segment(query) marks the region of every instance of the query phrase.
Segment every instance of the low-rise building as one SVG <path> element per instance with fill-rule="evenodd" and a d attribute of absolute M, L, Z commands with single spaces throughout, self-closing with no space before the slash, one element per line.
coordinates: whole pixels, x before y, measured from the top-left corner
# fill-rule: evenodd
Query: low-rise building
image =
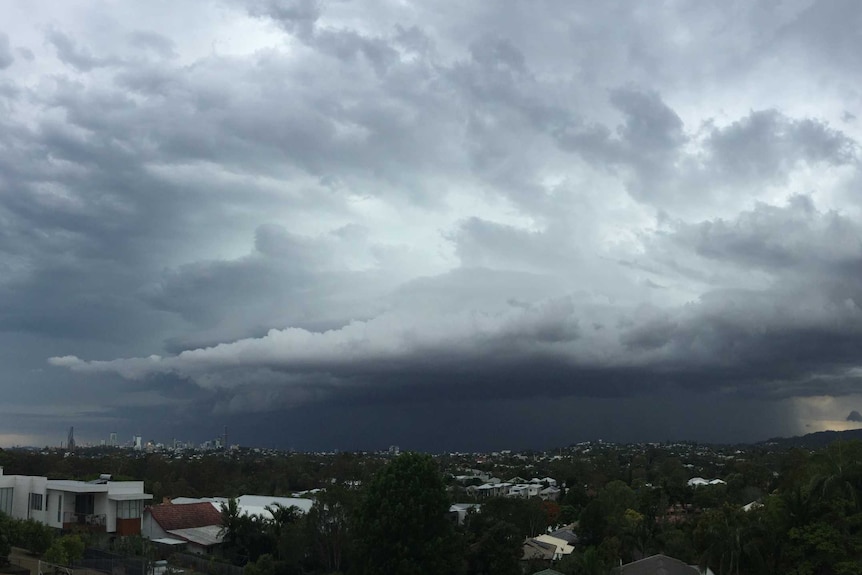
<path fill-rule="evenodd" d="M 222 520 L 220 512 L 209 502 L 199 502 L 197 503 L 181 504 L 165 503 L 148 507 L 144 511 L 142 534 L 155 542 L 163 545 L 178 546 L 182 545 L 188 551 L 200 554 L 211 554 L 223 541 Z"/>
<path fill-rule="evenodd" d="M 151 494 L 144 493 L 143 481 L 112 481 L 110 475 L 102 475 L 99 479 L 91 481 L 65 480 L 56 480 L 41 476 L 5 475 L 0 466 L 0 510 L 13 518 L 35 520 L 52 527 L 64 530 L 78 529 L 98 533 L 107 533 L 121 535 L 140 535 L 144 503 L 152 498 Z"/>

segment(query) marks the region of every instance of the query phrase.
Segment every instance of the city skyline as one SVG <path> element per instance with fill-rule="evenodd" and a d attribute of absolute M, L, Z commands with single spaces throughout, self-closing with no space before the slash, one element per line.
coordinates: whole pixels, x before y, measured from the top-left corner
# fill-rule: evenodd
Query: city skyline
<path fill-rule="evenodd" d="M 0 445 L 54 443 L 73 425 L 82 442 L 123 429 L 157 429 L 161 437 L 209 437 L 226 424 L 235 443 L 313 449 L 359 449 L 393 444 L 427 450 L 530 447 L 601 438 L 616 441 L 752 441 L 862 425 L 862 361 L 862 193 L 862 103 L 858 94 L 861 4 L 847 0 L 633 4 L 626 2 L 443 2 L 280 0 L 120 3 L 39 1 L 0 5 L 0 167 Z"/>

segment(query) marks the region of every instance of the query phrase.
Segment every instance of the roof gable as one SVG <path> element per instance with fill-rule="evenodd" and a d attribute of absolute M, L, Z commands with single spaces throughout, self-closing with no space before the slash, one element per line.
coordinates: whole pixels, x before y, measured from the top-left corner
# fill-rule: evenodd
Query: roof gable
<path fill-rule="evenodd" d="M 698 569 L 689 565 L 677 559 L 660 554 L 657 554 L 622 566 L 618 568 L 619 575 L 700 575 Z"/>
<path fill-rule="evenodd" d="M 153 518 L 164 531 L 202 527 L 222 524 L 221 515 L 210 502 L 179 504 L 170 504 L 170 503 L 155 505 L 148 508 Z"/>

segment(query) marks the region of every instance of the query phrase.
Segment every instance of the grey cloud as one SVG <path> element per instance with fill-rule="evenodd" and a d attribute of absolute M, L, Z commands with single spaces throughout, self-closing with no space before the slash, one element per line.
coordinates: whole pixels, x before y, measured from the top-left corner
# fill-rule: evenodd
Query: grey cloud
<path fill-rule="evenodd" d="M 160 57 L 169 59 L 177 56 L 175 44 L 171 39 L 155 32 L 139 30 L 133 32 L 128 35 L 129 41 L 134 47 L 152 51 Z"/>
<path fill-rule="evenodd" d="M 307 37 L 313 32 L 315 23 L 320 18 L 321 9 L 319 0 L 248 0 L 248 10 L 253 16 L 271 18 L 289 33 L 297 33 L 301 36 Z"/>
<path fill-rule="evenodd" d="M 715 220 L 693 225 L 680 224 L 669 238 L 683 250 L 693 249 L 700 255 L 706 258 L 746 267 L 754 267 L 770 272 L 796 271 L 802 276 L 820 276 L 820 282 L 827 278 L 840 279 L 844 272 L 851 273 L 862 261 L 862 227 L 858 222 L 835 212 L 819 212 L 808 196 L 794 196 L 783 207 L 759 204 L 751 211 L 743 212 L 733 221 Z"/>
<path fill-rule="evenodd" d="M 656 204 L 668 202 L 678 205 L 694 202 L 713 202 L 716 198 L 745 191 L 756 194 L 770 185 L 783 184 L 796 168 L 821 164 L 828 166 L 856 165 L 858 144 L 845 134 L 814 118 L 792 119 L 775 110 L 753 111 L 747 116 L 724 127 L 712 127 L 703 135 L 686 129 L 678 115 L 655 93 L 627 89 L 612 92 L 610 100 L 625 116 L 614 132 L 605 125 L 576 121 L 563 124 L 553 131 L 554 140 L 565 150 L 576 152 L 593 164 L 613 169 L 626 167 L 633 171 L 628 180 L 628 190 L 640 200 Z M 683 149 L 683 145 L 696 146 L 701 149 Z"/>
<path fill-rule="evenodd" d="M 797 120 L 787 117 L 774 110 L 756 111 L 723 129 L 714 129 L 704 144 L 710 152 L 710 161 L 714 163 L 727 180 L 771 179 L 777 176 L 783 179 L 798 162 L 812 163 L 823 162 L 836 165 L 849 163 L 854 160 L 857 146 L 853 140 L 823 123 L 813 119 Z"/>
<path fill-rule="evenodd" d="M 850 412 L 846 418 L 846 421 L 857 422 L 862 422 L 862 414 L 860 414 L 858 410 L 854 410 Z"/>
<path fill-rule="evenodd" d="M 299 326 L 316 330 L 342 326 L 353 320 L 369 317 L 383 309 L 377 299 L 393 287 L 396 276 L 387 277 L 373 269 L 350 269 L 354 261 L 373 261 L 373 247 L 363 241 L 361 230 L 340 228 L 320 238 L 309 238 L 293 234 L 275 225 L 258 227 L 255 237 L 255 252 L 245 257 L 230 261 L 200 262 L 164 272 L 160 281 L 144 288 L 140 296 L 156 308 L 178 314 L 196 325 L 200 332 L 195 339 L 172 340 L 172 348 L 181 344 L 185 350 L 197 339 L 222 341 L 266 333 L 273 326 Z M 345 293 L 344 285 L 351 288 Z"/>
<path fill-rule="evenodd" d="M 19 55 L 24 59 L 32 62 L 35 58 L 34 52 L 28 48 L 22 47 L 15 49 Z"/>
<path fill-rule="evenodd" d="M 0 32 L 0 70 L 6 69 L 13 64 L 14 60 L 8 36 L 4 32 Z"/>
<path fill-rule="evenodd" d="M 639 153 L 674 152 L 685 140 L 682 121 L 676 113 L 662 101 L 659 94 L 628 89 L 619 89 L 611 93 L 610 100 L 625 116 L 625 123 L 618 128 L 621 138 L 632 152 L 638 151 Z"/>
<path fill-rule="evenodd" d="M 79 46 L 77 42 L 66 34 L 56 29 L 50 29 L 46 34 L 46 38 L 49 43 L 53 45 L 57 52 L 57 57 L 63 62 L 71 66 L 81 72 L 88 72 L 96 68 L 109 65 L 115 62 L 114 58 L 104 57 L 100 57 L 92 54 L 88 48 Z"/>
<path fill-rule="evenodd" d="M 456 243 L 456 251 L 463 266 L 471 267 L 485 267 L 497 269 L 521 269 L 525 271 L 544 272 L 566 256 L 573 257 L 574 253 L 565 254 L 566 246 L 557 238 L 547 232 L 534 232 L 486 221 L 474 217 L 462 223 L 453 239 Z"/>
<path fill-rule="evenodd" d="M 790 46 L 796 49 L 794 55 L 799 58 L 814 58 L 817 63 L 831 66 L 837 63 L 846 65 L 852 62 L 856 53 L 862 48 L 862 43 L 856 30 L 862 16 L 859 5 L 851 0 L 840 0 L 834 1 L 818 0 L 808 5 L 777 31 L 774 41 L 779 47 Z"/>

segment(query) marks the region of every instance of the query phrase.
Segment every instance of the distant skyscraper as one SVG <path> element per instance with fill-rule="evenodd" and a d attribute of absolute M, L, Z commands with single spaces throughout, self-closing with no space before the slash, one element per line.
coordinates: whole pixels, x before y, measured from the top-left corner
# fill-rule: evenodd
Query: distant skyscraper
<path fill-rule="evenodd" d="M 68 432 L 67 443 L 67 450 L 72 453 L 75 449 L 74 427 L 70 427 Z"/>
<path fill-rule="evenodd" d="M 143 449 L 142 440 L 142 436 L 138 435 L 134 436 L 134 449 L 139 451 Z"/>
<path fill-rule="evenodd" d="M 118 440 L 117 433 L 115 432 L 111 432 L 109 438 L 109 445 L 112 447 L 116 447 L 118 444 Z"/>

